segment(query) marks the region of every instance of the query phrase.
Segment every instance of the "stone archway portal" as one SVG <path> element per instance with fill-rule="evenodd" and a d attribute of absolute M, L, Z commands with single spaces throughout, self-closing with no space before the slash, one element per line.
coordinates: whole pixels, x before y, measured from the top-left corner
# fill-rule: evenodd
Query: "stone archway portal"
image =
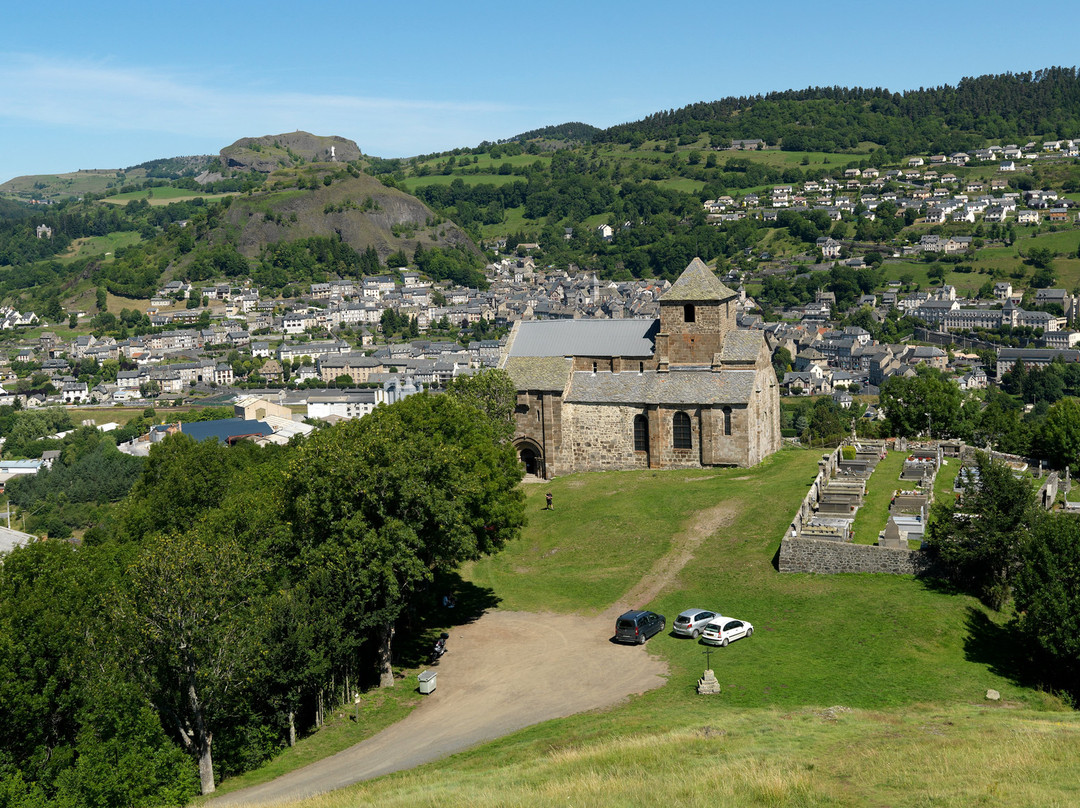
<path fill-rule="evenodd" d="M 542 452 L 535 445 L 530 442 L 519 444 L 518 449 L 519 458 L 524 467 L 527 475 L 544 478 L 544 461 Z"/>

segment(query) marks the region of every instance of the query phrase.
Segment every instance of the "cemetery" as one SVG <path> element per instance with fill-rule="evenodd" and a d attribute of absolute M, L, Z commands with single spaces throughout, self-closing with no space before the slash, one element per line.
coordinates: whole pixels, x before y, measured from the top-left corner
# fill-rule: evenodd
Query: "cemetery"
<path fill-rule="evenodd" d="M 935 495 L 962 498 L 965 486 L 978 482 L 977 470 L 973 464 L 976 448 L 957 441 L 908 442 L 904 439 L 860 440 L 853 437 L 819 460 L 818 472 L 782 542 L 778 562 L 779 571 L 824 573 L 869 572 L 913 574 L 927 571 L 929 562 L 921 548 Z M 1069 502 L 1070 479 L 1067 472 L 1063 481 L 1057 473 L 1044 474 L 1043 466 L 1021 457 L 990 451 L 992 456 L 1006 463 L 1017 475 L 1031 473 L 1039 485 L 1037 497 L 1040 505 L 1049 511 L 1061 500 L 1064 510 L 1078 511 L 1080 503 Z M 867 539 L 867 523 L 874 539 Z M 902 464 L 896 453 L 903 454 Z M 859 516 L 861 509 L 870 511 Z"/>

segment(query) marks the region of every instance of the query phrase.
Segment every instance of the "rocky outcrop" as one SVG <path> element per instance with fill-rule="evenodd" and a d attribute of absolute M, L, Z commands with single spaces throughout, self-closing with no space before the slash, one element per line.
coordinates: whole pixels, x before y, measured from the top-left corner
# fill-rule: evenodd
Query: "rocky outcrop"
<path fill-rule="evenodd" d="M 349 162 L 360 158 L 362 152 L 355 142 L 339 136 L 320 136 L 301 131 L 284 134 L 242 138 L 220 152 L 222 166 L 228 169 L 269 173 L 281 168 L 293 167 L 304 162 Z"/>

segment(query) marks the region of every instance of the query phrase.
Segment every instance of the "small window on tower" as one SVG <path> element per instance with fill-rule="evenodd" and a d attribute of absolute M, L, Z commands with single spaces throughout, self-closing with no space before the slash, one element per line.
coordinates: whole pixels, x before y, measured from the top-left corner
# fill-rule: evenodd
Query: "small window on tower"
<path fill-rule="evenodd" d="M 696 314 L 694 305 L 688 304 L 684 306 L 684 322 L 688 323 L 692 323 L 696 321 Z"/>

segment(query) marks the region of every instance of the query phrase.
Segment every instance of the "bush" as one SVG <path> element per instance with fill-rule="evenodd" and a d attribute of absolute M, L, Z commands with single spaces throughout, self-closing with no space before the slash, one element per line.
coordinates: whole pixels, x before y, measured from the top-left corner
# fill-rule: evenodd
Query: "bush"
<path fill-rule="evenodd" d="M 855 446 L 846 445 L 842 447 L 842 460 L 855 460 L 857 452 Z"/>

